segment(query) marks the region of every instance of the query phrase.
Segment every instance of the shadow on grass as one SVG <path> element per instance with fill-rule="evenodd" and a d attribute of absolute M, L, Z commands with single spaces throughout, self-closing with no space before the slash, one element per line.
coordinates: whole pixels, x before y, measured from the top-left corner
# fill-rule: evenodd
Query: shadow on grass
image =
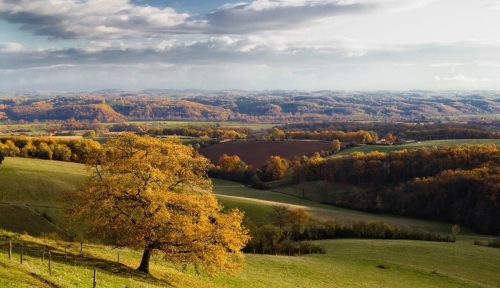
<path fill-rule="evenodd" d="M 65 252 L 65 248 L 75 247 L 69 243 L 65 243 L 58 246 L 52 245 L 47 245 L 25 240 L 20 240 L 18 236 L 10 237 L 4 235 L 0 235 L 0 249 L 6 251 L 9 249 L 9 240 L 12 240 L 12 246 L 13 256 L 12 261 L 20 261 L 21 249 L 24 256 L 42 259 L 45 250 L 45 260 L 47 263 L 49 255 L 47 251 L 51 250 L 51 261 L 58 264 L 82 267 L 92 270 L 96 269 L 98 273 L 104 273 L 111 274 L 115 276 L 121 276 L 150 284 L 174 286 L 172 283 L 164 279 L 159 279 L 155 277 L 136 270 L 117 262 L 93 257 L 87 254 L 82 255 L 73 253 L 69 251 Z"/>

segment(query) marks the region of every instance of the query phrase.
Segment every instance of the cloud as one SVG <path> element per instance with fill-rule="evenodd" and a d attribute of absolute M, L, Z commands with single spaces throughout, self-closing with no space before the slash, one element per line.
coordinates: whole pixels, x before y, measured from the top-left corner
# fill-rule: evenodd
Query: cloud
<path fill-rule="evenodd" d="M 256 0 L 252 2 L 227 5 L 221 7 L 207 16 L 207 24 L 209 32 L 218 33 L 248 33 L 258 31 L 262 31 L 285 30 L 312 23 L 317 20 L 340 15 L 355 14 L 367 12 L 378 8 L 383 5 L 379 2 L 359 2 L 308 0 Z"/>
<path fill-rule="evenodd" d="M 454 68 L 459 66 L 463 66 L 464 64 L 465 63 L 455 62 L 448 62 L 444 63 L 433 63 L 429 65 L 429 67 L 434 68 L 450 67 Z"/>
<path fill-rule="evenodd" d="M 183 13 L 179 13 L 170 8 L 160 8 L 145 6 L 137 6 L 130 3 L 126 0 L 88 0 L 76 1 L 60 0 L 56 1 L 42 0 L 0 0 L 0 18 L 9 22 L 19 24 L 22 30 L 28 31 L 34 34 L 66 39 L 79 38 L 99 38 L 123 36 L 133 36 L 137 34 L 144 36 L 162 33 L 173 27 L 177 27 L 185 24 L 190 15 Z"/>
<path fill-rule="evenodd" d="M 181 34 L 218 34 L 251 33 L 262 31 L 286 30 L 305 25 L 309 25 L 320 19 L 341 15 L 364 13 L 381 7 L 388 3 L 382 0 L 374 1 L 360 0 L 354 1 L 312 0 L 257 0 L 247 3 L 224 5 L 207 15 L 198 18 L 187 13 L 180 13 L 173 9 L 168 7 L 163 8 L 135 5 L 127 0 L 60 0 L 56 1 L 44 0 L 0 0 L 0 19 L 20 25 L 21 29 L 37 35 L 63 39 L 111 39 L 137 37 L 162 37 L 166 35 Z"/>
<path fill-rule="evenodd" d="M 25 50 L 24 46 L 21 44 L 13 42 L 0 42 L 0 52 L 5 52 L 12 53 L 19 52 Z"/>
<path fill-rule="evenodd" d="M 484 7 L 488 9 L 500 9 L 500 2 L 499 0 L 495 0 L 493 1 L 489 1 L 488 3 L 484 4 Z"/>
<path fill-rule="evenodd" d="M 449 76 L 451 77 L 434 76 L 434 79 L 438 81 L 453 81 L 469 83 L 484 82 L 488 82 L 493 81 L 489 78 L 477 78 L 466 76 L 462 74 L 458 74 L 460 75 Z"/>

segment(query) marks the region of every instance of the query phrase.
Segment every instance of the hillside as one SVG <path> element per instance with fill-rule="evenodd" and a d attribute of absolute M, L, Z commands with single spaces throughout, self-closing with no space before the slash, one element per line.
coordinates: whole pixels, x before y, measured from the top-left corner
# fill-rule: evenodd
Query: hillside
<path fill-rule="evenodd" d="M 245 268 L 233 275 L 219 275 L 214 278 L 196 274 L 190 269 L 181 272 L 158 257 L 151 264 L 152 276 L 145 276 L 134 271 L 139 262 L 141 253 L 127 249 L 116 250 L 109 247 L 99 245 L 83 244 L 84 257 L 79 255 L 79 243 L 71 243 L 0 232 L 0 287 L 89 287 L 92 282 L 93 268 L 97 270 L 97 287 L 339 287 L 370 288 L 380 287 L 381 283 L 386 287 L 495 287 L 500 280 L 500 250 L 471 245 L 465 242 L 459 242 L 454 244 L 416 241 L 382 240 L 335 240 L 317 241 L 327 250 L 327 254 L 295 257 L 246 254 Z M 50 245 L 53 254 L 52 269 L 53 276 L 49 276 L 47 259 L 43 264 L 40 258 L 44 245 Z M 9 237 L 15 237 L 13 261 L 9 261 L 5 244 Z M 19 242 L 25 243 L 25 252 L 23 265 L 19 263 Z M 64 247 L 68 252 L 68 259 L 64 255 Z M 117 263 L 118 250 L 120 255 L 120 263 Z"/>
<path fill-rule="evenodd" d="M 61 219 L 61 196 L 66 192 L 76 188 L 84 181 L 87 171 L 84 165 L 74 163 L 23 158 L 14 158 L 8 157 L 0 167 L 0 182 L 5 184 L 0 187 L 0 201 L 3 208 L 0 211 L 0 228 L 21 232 L 26 231 L 33 235 L 52 232 L 63 233 L 59 226 L 63 226 Z M 322 204 L 275 192 L 252 189 L 235 182 L 214 179 L 214 190 L 223 204 L 229 208 L 241 208 L 255 223 L 264 223 L 272 205 L 282 204 L 297 208 L 305 208 L 315 217 L 320 219 L 345 221 L 362 220 L 366 221 L 375 220 L 421 229 L 427 231 L 449 233 L 449 225 L 430 221 L 424 221 L 387 215 L 376 215 Z M 14 181 L 20 178 L 25 181 Z"/>
<path fill-rule="evenodd" d="M 52 225 L 43 215 L 43 211 L 52 211 L 53 223 L 60 224 L 57 211 L 60 206 L 57 196 L 64 192 L 77 187 L 85 178 L 87 172 L 82 164 L 20 158 L 7 158 L 0 168 L 1 186 L 2 206 L 0 219 L 6 219 L 0 225 L 10 224 L 14 227 L 21 227 L 37 237 L 0 231 L 0 287 L 88 287 L 92 282 L 93 268 L 97 269 L 98 287 L 322 287 L 380 287 L 381 282 L 386 287 L 495 287 L 500 280 L 500 250 L 472 245 L 471 240 L 482 237 L 465 231 L 457 243 L 392 240 L 357 240 L 349 239 L 316 241 L 327 253 L 296 257 L 247 254 L 244 268 L 234 275 L 220 275 L 213 277 L 198 275 L 190 268 L 186 271 L 180 271 L 157 256 L 151 264 L 152 276 L 145 276 L 134 271 L 140 261 L 141 253 L 130 249 L 118 249 L 84 242 L 84 257 L 79 255 L 80 244 L 47 239 L 42 233 L 55 232 L 64 233 L 56 225 Z M 314 217 L 344 221 L 357 220 L 379 220 L 446 233 L 450 225 L 391 216 L 375 215 L 324 205 L 275 192 L 255 190 L 233 182 L 216 180 L 214 189 L 224 206 L 242 208 L 253 221 L 264 223 L 271 205 L 280 204 L 306 208 Z M 40 260 L 44 244 L 53 248 L 52 276 L 48 275 L 47 263 Z M 14 243 L 14 261 L 8 261 L 7 244 L 10 238 Z M 23 265 L 19 263 L 20 242 L 25 244 Z M 120 263 L 116 263 L 118 250 L 120 254 Z M 69 253 L 67 259 L 64 255 L 65 247 Z M 14 214 L 9 214 L 16 209 L 21 209 Z M 21 178 L 25 181 L 13 181 Z"/>
<path fill-rule="evenodd" d="M 58 226 L 57 220 L 61 215 L 60 202 L 63 193 L 76 189 L 84 180 L 87 171 L 83 165 L 74 163 L 21 158 L 7 158 L 0 167 L 0 208 L 0 228 L 21 232 L 26 231 L 33 235 L 55 232 L 65 234 Z"/>

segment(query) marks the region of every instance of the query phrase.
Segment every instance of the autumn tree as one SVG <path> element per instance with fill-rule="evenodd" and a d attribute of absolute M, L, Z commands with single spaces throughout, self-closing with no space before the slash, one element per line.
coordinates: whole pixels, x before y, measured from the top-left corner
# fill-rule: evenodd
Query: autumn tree
<path fill-rule="evenodd" d="M 44 142 L 43 142 L 39 144 L 37 148 L 37 157 L 41 158 L 42 159 L 52 160 L 53 154 L 53 152 L 48 144 Z"/>
<path fill-rule="evenodd" d="M 243 214 L 237 210 L 224 211 L 211 191 L 211 181 L 205 176 L 209 165 L 208 160 L 199 155 L 190 147 L 172 141 L 134 135 L 126 133 L 110 139 L 98 153 L 87 153 L 87 162 L 94 172 L 88 184 L 73 195 L 69 211 L 75 220 L 84 219 L 88 222 L 94 236 L 118 246 L 126 246 L 144 249 L 141 263 L 138 270 L 149 274 L 149 263 L 153 251 L 161 251 L 167 260 L 182 266 L 192 264 L 199 271 L 210 273 L 234 269 L 242 263 L 243 257 L 241 250 L 249 239 L 247 231 L 242 225 Z"/>
<path fill-rule="evenodd" d="M 339 152 L 341 148 L 341 142 L 338 140 L 333 140 L 332 143 L 332 152 L 335 153 Z"/>
<path fill-rule="evenodd" d="M 284 139 L 286 135 L 284 131 L 276 127 L 273 127 L 271 130 L 270 135 L 272 140 L 282 140 Z"/>
<path fill-rule="evenodd" d="M 224 154 L 219 158 L 218 163 L 218 169 L 219 169 L 223 172 L 240 172 L 245 171 L 248 169 L 248 165 L 244 162 L 241 159 L 238 155 L 230 155 Z"/>
<path fill-rule="evenodd" d="M 279 156 L 271 156 L 266 162 L 262 169 L 261 170 L 261 177 L 264 181 L 271 180 L 278 180 L 283 178 L 290 167 L 290 161 Z"/>
<path fill-rule="evenodd" d="M 57 160 L 66 161 L 70 161 L 72 153 L 71 154 L 71 150 L 67 145 L 63 144 L 55 144 L 53 147 L 53 159 Z"/>

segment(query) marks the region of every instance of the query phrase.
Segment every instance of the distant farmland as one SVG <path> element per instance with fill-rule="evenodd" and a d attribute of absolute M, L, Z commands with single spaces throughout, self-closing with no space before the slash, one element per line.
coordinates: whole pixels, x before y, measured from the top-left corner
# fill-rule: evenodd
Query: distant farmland
<path fill-rule="evenodd" d="M 233 141 L 212 145 L 201 149 L 200 152 L 214 163 L 216 163 L 222 154 L 237 155 L 245 162 L 251 165 L 255 168 L 261 167 L 270 156 L 278 156 L 292 160 L 293 158 L 305 155 L 310 155 L 323 150 L 331 150 L 331 143 L 327 141 L 306 141 L 297 140 L 293 141 Z"/>

